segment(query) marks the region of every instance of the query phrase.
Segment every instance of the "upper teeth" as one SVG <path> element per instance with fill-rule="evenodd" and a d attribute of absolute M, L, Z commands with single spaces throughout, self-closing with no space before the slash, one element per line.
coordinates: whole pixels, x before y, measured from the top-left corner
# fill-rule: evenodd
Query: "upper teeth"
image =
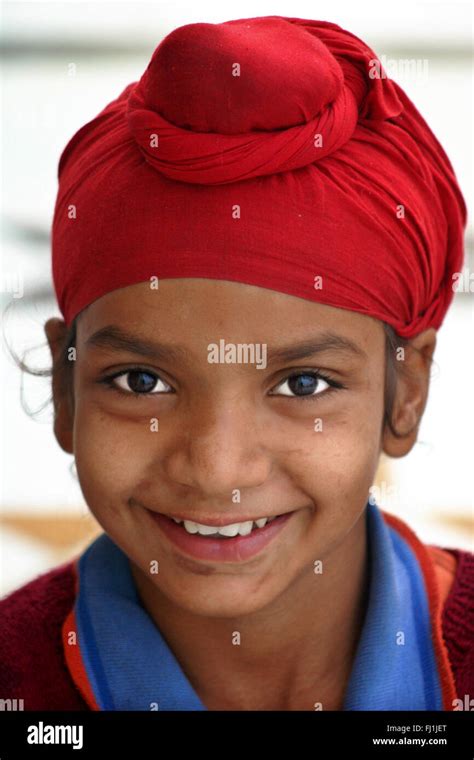
<path fill-rule="evenodd" d="M 249 521 L 221 526 L 211 526 L 187 520 L 184 521 L 184 527 L 187 532 L 193 534 L 198 533 L 205 536 L 214 535 L 222 535 L 228 537 L 233 537 L 238 534 L 242 536 L 248 535 L 252 531 L 254 524 L 259 528 L 264 527 L 269 522 L 275 519 L 275 516 L 260 518 L 254 521 Z M 183 521 L 173 518 L 174 522 L 178 524 L 183 524 Z"/>

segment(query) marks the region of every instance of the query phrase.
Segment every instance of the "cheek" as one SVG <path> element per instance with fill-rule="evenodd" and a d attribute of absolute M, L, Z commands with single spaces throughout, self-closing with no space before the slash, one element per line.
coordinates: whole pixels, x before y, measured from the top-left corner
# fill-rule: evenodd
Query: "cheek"
<path fill-rule="evenodd" d="M 340 493 L 342 488 L 349 495 L 351 488 L 356 486 L 359 481 L 364 482 L 371 479 L 373 471 L 377 466 L 382 440 L 381 431 L 383 408 L 382 400 L 377 396 L 366 394 L 355 404 L 348 404 L 343 410 L 326 414 L 322 413 L 314 419 L 319 421 L 313 428 L 311 421 L 310 431 L 299 437 L 298 445 L 289 448 L 289 459 L 294 474 L 297 470 L 299 482 L 311 483 L 316 491 L 336 490 Z"/>
<path fill-rule="evenodd" d="M 92 403 L 79 403 L 76 408 L 74 432 L 74 449 L 77 472 L 84 498 L 94 515 L 108 510 L 119 511 L 130 494 L 130 489 L 142 476 L 149 458 L 154 454 L 150 441 L 151 434 L 148 422 L 133 423 L 105 414 Z"/>
<path fill-rule="evenodd" d="M 307 434 L 298 447 L 293 449 L 287 461 L 289 477 L 308 495 L 315 505 L 313 520 L 307 535 L 308 544 L 321 553 L 343 537 L 359 517 L 369 498 L 369 489 L 373 483 L 380 455 L 381 437 L 380 429 L 382 419 L 383 405 L 374 398 L 372 405 L 362 406 L 347 413 L 323 419 L 323 430 Z"/>

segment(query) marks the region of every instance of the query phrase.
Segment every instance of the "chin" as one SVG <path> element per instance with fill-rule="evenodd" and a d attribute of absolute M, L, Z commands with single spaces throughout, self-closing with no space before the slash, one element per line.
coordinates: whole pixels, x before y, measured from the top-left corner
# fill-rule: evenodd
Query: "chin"
<path fill-rule="evenodd" d="M 217 597 L 213 598 L 206 594 L 201 599 L 191 598 L 181 600 L 173 599 L 175 603 L 184 608 L 189 612 L 195 615 L 212 618 L 231 619 L 239 618 L 250 615 L 257 612 L 268 603 L 264 601 L 261 605 L 251 602 L 247 599 L 241 599 L 226 600 Z"/>
<path fill-rule="evenodd" d="M 191 583 L 185 581 L 175 587 L 165 588 L 162 584 L 159 589 L 173 604 L 195 615 L 220 618 L 237 618 L 255 613 L 262 609 L 272 602 L 276 596 L 277 592 L 272 593 L 271 589 L 257 588 L 253 578 L 246 582 L 236 578 L 213 577 L 203 580 L 198 579 Z"/>

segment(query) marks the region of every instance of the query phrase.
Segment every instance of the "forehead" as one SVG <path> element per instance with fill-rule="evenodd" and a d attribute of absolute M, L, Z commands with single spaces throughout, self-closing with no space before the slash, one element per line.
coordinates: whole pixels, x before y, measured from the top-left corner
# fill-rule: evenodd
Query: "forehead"
<path fill-rule="evenodd" d="M 231 340 L 265 342 L 271 344 L 281 344 L 293 339 L 300 340 L 329 331 L 351 340 L 365 350 L 372 348 L 383 338 L 382 323 L 369 316 L 252 285 L 236 282 L 198 278 L 160 279 L 158 289 L 151 288 L 149 282 L 142 282 L 112 291 L 93 302 L 82 312 L 78 321 L 78 342 L 85 342 L 98 330 L 110 325 L 115 325 L 130 333 L 163 338 L 168 342 L 192 345 L 221 337 Z"/>

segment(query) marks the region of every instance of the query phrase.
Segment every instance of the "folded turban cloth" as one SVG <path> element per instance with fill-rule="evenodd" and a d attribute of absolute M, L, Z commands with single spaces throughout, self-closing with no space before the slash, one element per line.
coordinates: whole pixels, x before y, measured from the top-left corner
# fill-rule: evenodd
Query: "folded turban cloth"
<path fill-rule="evenodd" d="M 158 45 L 141 79 L 133 83 L 73 136 L 61 154 L 58 171 L 59 185 L 52 230 L 53 278 L 59 306 L 67 325 L 84 307 L 110 291 L 153 278 L 207 278 L 242 282 L 372 316 L 391 325 L 401 337 L 410 338 L 431 326 L 439 329 L 453 296 L 453 274 L 461 270 L 466 208 L 451 165 L 438 140 L 401 88 L 387 77 L 371 49 L 357 37 L 332 23 L 268 15 L 216 24 L 196 23 L 176 28 Z"/>

